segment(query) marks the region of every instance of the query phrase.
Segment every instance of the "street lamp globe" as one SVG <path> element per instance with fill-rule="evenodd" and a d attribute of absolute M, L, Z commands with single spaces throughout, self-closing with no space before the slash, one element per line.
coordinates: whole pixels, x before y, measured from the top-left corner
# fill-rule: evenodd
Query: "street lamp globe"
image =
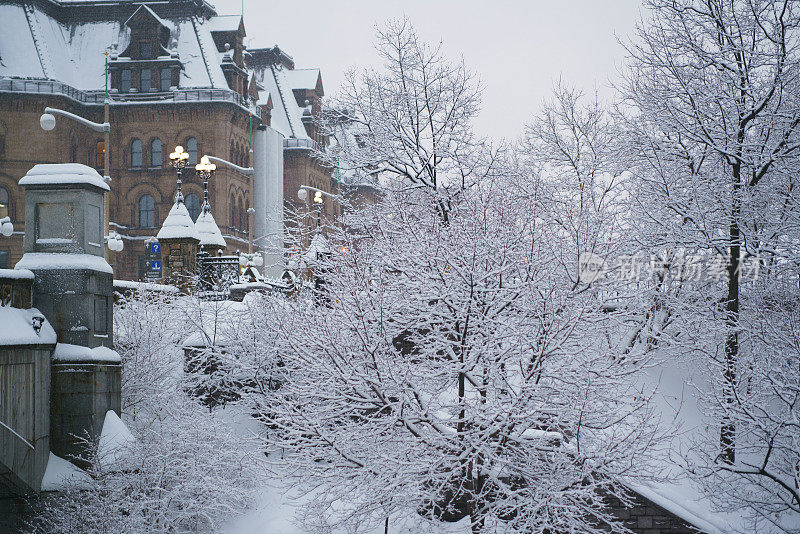
<path fill-rule="evenodd" d="M 55 116 L 49 113 L 41 114 L 40 121 L 40 125 L 42 129 L 46 131 L 52 131 L 55 127 L 56 121 Z"/>
<path fill-rule="evenodd" d="M 300 188 L 297 193 L 298 198 L 302 201 L 306 201 L 308 197 L 308 193 L 306 189 L 304 188 Z"/>
<path fill-rule="evenodd" d="M 10 220 L 10 217 L 5 217 L 0 220 L 0 234 L 6 237 L 10 237 L 13 233 L 13 225 Z"/>

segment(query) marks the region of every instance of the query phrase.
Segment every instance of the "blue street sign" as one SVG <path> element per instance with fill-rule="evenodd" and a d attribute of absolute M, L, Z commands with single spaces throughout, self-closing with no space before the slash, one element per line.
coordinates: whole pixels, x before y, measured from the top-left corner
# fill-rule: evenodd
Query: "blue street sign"
<path fill-rule="evenodd" d="M 160 271 L 161 269 L 161 261 L 159 260 L 155 260 L 151 261 L 151 270 L 154 271 Z"/>
<path fill-rule="evenodd" d="M 151 253 L 154 254 L 160 254 L 161 247 L 160 243 L 151 243 L 150 247 L 151 249 Z"/>

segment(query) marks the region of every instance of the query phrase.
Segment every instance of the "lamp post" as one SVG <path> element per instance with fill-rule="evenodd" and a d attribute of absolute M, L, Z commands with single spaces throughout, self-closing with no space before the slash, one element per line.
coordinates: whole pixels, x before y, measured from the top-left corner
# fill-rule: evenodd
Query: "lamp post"
<path fill-rule="evenodd" d="M 210 162 L 209 156 L 202 156 L 200 162 L 195 167 L 196 173 L 203 179 L 204 195 L 204 200 L 201 209 L 201 213 L 207 213 L 210 209 L 208 186 L 208 182 L 216 170 L 216 164 Z"/>
<path fill-rule="evenodd" d="M 104 123 L 96 123 L 79 116 L 66 111 L 55 108 L 46 107 L 40 118 L 40 125 L 43 130 L 47 131 L 51 131 L 55 128 L 56 122 L 55 115 L 66 117 L 79 123 L 95 131 L 104 133 L 104 143 L 103 147 L 104 165 L 104 179 L 109 185 L 111 181 L 110 172 L 110 138 L 109 105 L 108 94 L 106 89 L 106 98 L 104 108 Z M 109 193 L 104 195 L 104 238 L 107 242 L 109 235 Z"/>
<path fill-rule="evenodd" d="M 177 173 L 177 190 L 175 200 L 176 203 L 183 203 L 184 199 L 181 191 L 182 179 L 181 181 L 182 170 L 186 167 L 189 157 L 189 153 L 185 152 L 182 146 L 178 145 L 175 149 L 169 156 L 171 164 L 175 169 Z"/>
<path fill-rule="evenodd" d="M 299 199 L 305 202 L 308 198 L 308 191 L 314 191 L 313 203 L 318 206 L 318 211 L 317 228 L 319 231 L 321 220 L 321 210 L 323 202 L 323 196 L 326 196 L 336 201 L 341 203 L 341 199 L 338 196 L 310 186 L 305 185 L 301 185 L 297 193 Z"/>

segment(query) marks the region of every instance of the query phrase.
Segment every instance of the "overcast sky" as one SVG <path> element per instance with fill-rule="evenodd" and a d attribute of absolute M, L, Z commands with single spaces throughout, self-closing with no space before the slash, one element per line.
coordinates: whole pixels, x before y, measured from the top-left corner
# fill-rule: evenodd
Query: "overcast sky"
<path fill-rule="evenodd" d="M 590 93 L 597 89 L 603 97 L 609 94 L 609 81 L 615 77 L 625 55 L 616 38 L 630 35 L 640 15 L 640 0 L 339 0 L 309 0 L 298 2 L 267 0 L 244 0 L 244 11 L 248 46 L 255 48 L 277 45 L 293 57 L 298 68 L 317 67 L 321 69 L 326 95 L 335 95 L 347 67 L 378 64 L 373 47 L 375 25 L 389 19 L 407 15 L 423 39 L 435 42 L 442 41 L 447 54 L 454 57 L 463 56 L 467 65 L 478 73 L 485 87 L 482 112 L 476 126 L 480 133 L 495 137 L 516 138 L 550 92 L 558 77 Z M 221 14 L 236 14 L 241 12 L 241 0 L 210 0 Z"/>

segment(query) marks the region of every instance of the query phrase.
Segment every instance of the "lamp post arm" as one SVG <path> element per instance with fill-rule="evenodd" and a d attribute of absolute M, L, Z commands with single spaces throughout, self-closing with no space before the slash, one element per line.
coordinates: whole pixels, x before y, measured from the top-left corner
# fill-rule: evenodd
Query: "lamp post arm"
<path fill-rule="evenodd" d="M 304 189 L 316 192 L 320 192 L 323 195 L 328 197 L 341 203 L 342 199 L 340 196 L 332 194 L 320 189 L 313 187 L 305 185 L 301 185 L 299 189 Z"/>
<path fill-rule="evenodd" d="M 254 167 L 249 167 L 247 168 L 241 167 L 221 158 L 205 155 L 210 161 L 227 166 L 235 170 L 244 174 L 250 175 L 254 174 Z"/>
<path fill-rule="evenodd" d="M 102 123 L 97 123 L 90 121 L 72 113 L 54 108 L 46 107 L 44 111 L 46 114 L 59 115 L 67 117 L 76 121 L 84 125 L 97 132 L 110 132 L 110 125 L 108 122 Z"/>

